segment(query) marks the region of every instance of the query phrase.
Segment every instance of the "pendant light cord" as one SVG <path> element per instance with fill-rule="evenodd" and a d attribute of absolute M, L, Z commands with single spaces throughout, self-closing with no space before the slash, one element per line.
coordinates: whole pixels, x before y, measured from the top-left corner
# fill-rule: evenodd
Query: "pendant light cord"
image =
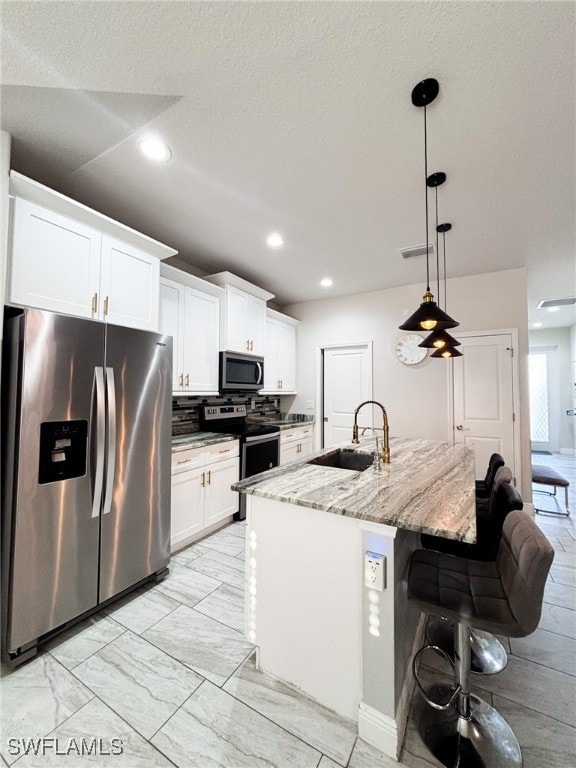
<path fill-rule="evenodd" d="M 436 217 L 435 221 L 436 235 L 436 258 L 437 280 L 437 291 L 438 301 L 440 301 L 440 277 L 439 254 L 439 244 L 438 221 L 438 185 L 435 188 L 435 211 Z"/>
<path fill-rule="evenodd" d="M 447 284 L 446 261 L 445 232 L 443 232 L 443 263 L 444 285 L 444 311 L 447 312 Z"/>
<path fill-rule="evenodd" d="M 428 239 L 429 235 L 429 223 L 428 200 L 428 189 L 427 182 L 428 174 L 427 151 L 427 120 L 426 105 L 424 105 L 424 138 L 425 172 L 424 176 L 425 186 L 425 207 L 426 229 L 426 259 L 427 281 L 427 292 L 430 293 L 429 253 L 429 243 Z"/>

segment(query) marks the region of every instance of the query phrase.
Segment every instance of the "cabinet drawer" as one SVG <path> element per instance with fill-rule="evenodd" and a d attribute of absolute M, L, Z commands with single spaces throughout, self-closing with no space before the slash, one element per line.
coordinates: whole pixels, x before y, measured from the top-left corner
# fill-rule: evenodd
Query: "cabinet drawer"
<path fill-rule="evenodd" d="M 204 447 L 200 448 L 189 449 L 180 451 L 176 451 L 172 453 L 172 465 L 171 469 L 173 475 L 182 472 L 202 466 L 205 462 L 207 451 L 208 449 Z"/>
<path fill-rule="evenodd" d="M 233 441 L 228 441 L 216 444 L 209 447 L 209 454 L 206 458 L 206 461 L 210 463 L 239 456 L 239 443 L 238 439 Z"/>
<path fill-rule="evenodd" d="M 313 426 L 308 424 L 306 427 L 300 427 L 292 428 L 287 430 L 281 431 L 281 445 L 304 439 L 312 438 Z"/>

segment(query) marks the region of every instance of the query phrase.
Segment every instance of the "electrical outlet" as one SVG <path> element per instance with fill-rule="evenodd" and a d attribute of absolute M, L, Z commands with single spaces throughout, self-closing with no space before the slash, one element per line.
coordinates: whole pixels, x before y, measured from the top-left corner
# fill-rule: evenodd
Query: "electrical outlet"
<path fill-rule="evenodd" d="M 306 409 L 309 410 L 314 410 L 315 404 L 314 400 L 307 400 L 306 403 Z"/>
<path fill-rule="evenodd" d="M 365 556 L 365 586 L 378 591 L 383 591 L 386 587 L 386 557 L 382 554 L 366 551 Z"/>

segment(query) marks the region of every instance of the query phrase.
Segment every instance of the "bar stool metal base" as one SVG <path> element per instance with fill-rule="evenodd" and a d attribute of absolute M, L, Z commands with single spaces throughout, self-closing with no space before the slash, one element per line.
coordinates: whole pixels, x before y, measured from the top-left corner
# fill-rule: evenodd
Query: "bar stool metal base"
<path fill-rule="evenodd" d="M 417 696 L 414 702 L 414 714 L 416 726 L 423 741 L 435 757 L 447 768 L 521 768 L 523 763 L 520 747 L 516 738 L 510 727 L 498 712 L 479 697 L 470 694 L 470 717 L 466 718 L 458 715 L 456 708 L 452 707 L 446 711 L 438 711 L 429 707 L 421 696 Z M 429 688 L 429 696 L 436 700 L 447 700 L 454 689 L 444 684 L 435 684 Z"/>
<path fill-rule="evenodd" d="M 471 652 L 471 671 L 477 674 L 494 674 L 500 672 L 506 667 L 508 659 L 506 651 L 503 645 L 494 635 L 480 630 L 472 629 L 470 638 Z M 454 649 L 454 625 L 452 621 L 435 616 L 430 616 L 426 629 L 426 639 L 429 644 L 439 646 L 454 660 L 455 656 Z"/>

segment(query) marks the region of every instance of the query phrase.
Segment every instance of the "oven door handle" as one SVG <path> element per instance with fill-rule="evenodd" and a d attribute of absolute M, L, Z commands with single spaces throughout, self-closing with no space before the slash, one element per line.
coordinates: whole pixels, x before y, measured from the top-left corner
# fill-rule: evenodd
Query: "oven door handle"
<path fill-rule="evenodd" d="M 246 437 L 244 438 L 244 442 L 247 444 L 262 443 L 275 441 L 279 441 L 279 433 L 272 433 L 274 434 L 266 435 L 258 436 L 258 435 Z"/>

